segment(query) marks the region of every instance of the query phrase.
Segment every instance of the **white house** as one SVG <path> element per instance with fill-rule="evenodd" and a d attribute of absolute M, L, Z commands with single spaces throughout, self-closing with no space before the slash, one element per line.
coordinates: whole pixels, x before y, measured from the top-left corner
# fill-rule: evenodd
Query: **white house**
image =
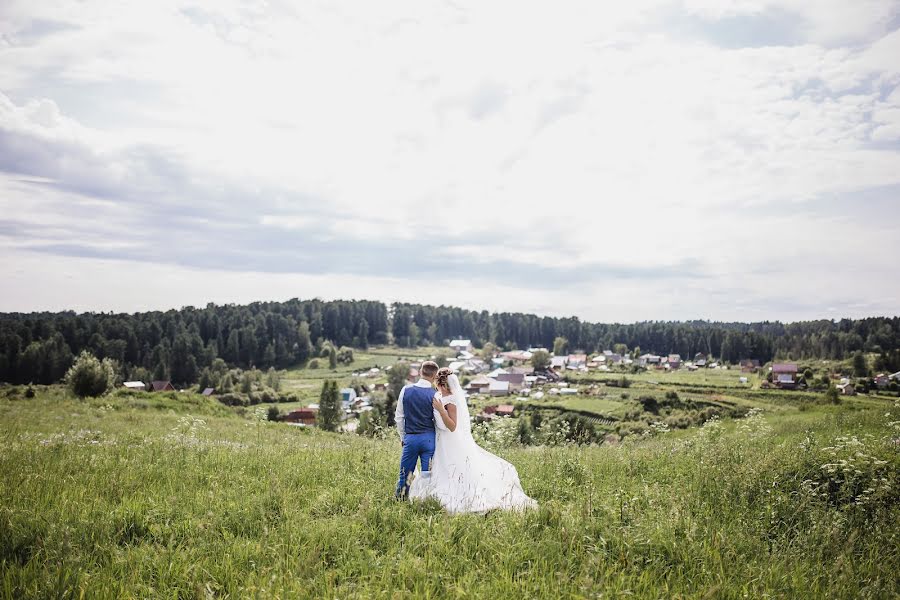
<path fill-rule="evenodd" d="M 500 381 L 492 380 L 489 386 L 489 392 L 491 396 L 504 396 L 510 394 L 510 382 L 506 381 Z"/>
<path fill-rule="evenodd" d="M 471 352 L 474 348 L 470 340 L 466 339 L 455 339 L 450 342 L 449 347 L 457 352 Z"/>
<path fill-rule="evenodd" d="M 141 381 L 128 381 L 123 383 L 124 387 L 130 390 L 141 391 L 146 390 L 146 384 Z"/>
<path fill-rule="evenodd" d="M 351 403 L 357 398 L 357 394 L 354 388 L 342 388 L 340 392 L 342 399 L 342 403 L 344 408 L 348 408 Z"/>

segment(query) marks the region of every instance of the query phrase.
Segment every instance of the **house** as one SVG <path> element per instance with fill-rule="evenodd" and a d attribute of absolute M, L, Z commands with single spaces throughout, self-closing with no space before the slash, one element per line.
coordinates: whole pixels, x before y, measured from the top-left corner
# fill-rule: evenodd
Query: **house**
<path fill-rule="evenodd" d="M 137 391 L 146 391 L 146 384 L 141 381 L 128 381 L 123 383 L 124 387 L 130 390 Z"/>
<path fill-rule="evenodd" d="M 681 358 L 679 354 L 669 354 L 666 359 L 664 364 L 665 368 L 673 370 L 679 369 L 681 366 Z"/>
<path fill-rule="evenodd" d="M 884 374 L 879 374 L 875 376 L 874 381 L 875 385 L 880 388 L 883 388 L 889 385 L 890 379 L 888 375 Z"/>
<path fill-rule="evenodd" d="M 459 373 L 463 369 L 467 362 L 463 360 L 458 360 L 449 363 L 448 368 L 454 373 Z"/>
<path fill-rule="evenodd" d="M 576 395 L 579 393 L 577 389 L 573 388 L 563 388 L 558 391 L 559 395 Z"/>
<path fill-rule="evenodd" d="M 175 388 L 170 381 L 159 380 L 151 382 L 151 391 L 157 392 L 158 391 L 175 391 Z"/>
<path fill-rule="evenodd" d="M 466 359 L 464 366 L 462 368 L 463 371 L 473 373 L 481 373 L 488 370 L 488 365 L 484 360 L 477 358 Z"/>
<path fill-rule="evenodd" d="M 512 416 L 514 412 L 514 405 L 503 404 L 496 407 L 495 413 L 494 414 L 498 416 Z"/>
<path fill-rule="evenodd" d="M 340 390 L 342 404 L 343 404 L 345 409 L 357 398 L 357 394 L 354 388 L 348 387 Z"/>
<path fill-rule="evenodd" d="M 495 378 L 499 375 L 503 374 L 507 374 L 508 372 L 507 370 L 500 368 L 498 368 L 487 374 L 487 377 L 491 378 Z"/>
<path fill-rule="evenodd" d="M 466 391 L 474 394 L 488 392 L 492 380 L 483 375 L 479 375 L 469 382 Z"/>
<path fill-rule="evenodd" d="M 210 387 L 204 389 L 201 393 L 202 396 L 208 396 L 206 397 L 212 396 L 215 392 L 214 388 Z"/>
<path fill-rule="evenodd" d="M 793 389 L 797 386 L 798 380 L 798 368 L 796 364 L 792 363 L 774 363 L 772 369 L 773 383 L 780 388 L 787 389 Z"/>
<path fill-rule="evenodd" d="M 501 381 L 493 380 L 489 385 L 488 389 L 488 393 L 492 396 L 507 396 L 510 392 L 510 382 L 506 381 Z"/>
<path fill-rule="evenodd" d="M 534 374 L 534 367 L 528 366 L 512 366 L 507 369 L 507 372 L 511 374 L 521 374 L 526 376 L 530 376 Z"/>
<path fill-rule="evenodd" d="M 587 365 L 587 354 L 570 354 L 567 358 L 567 366 L 572 367 L 578 368 Z"/>
<path fill-rule="evenodd" d="M 475 356 L 472 352 L 468 351 L 460 351 L 462 352 L 458 352 L 457 359 L 465 361 L 474 358 Z"/>
<path fill-rule="evenodd" d="M 757 359 L 741 359 L 740 362 L 741 372 L 749 373 L 750 372 L 757 372 L 760 367 L 760 361 Z"/>
<path fill-rule="evenodd" d="M 605 355 L 601 354 L 589 359 L 587 366 L 590 368 L 596 368 L 601 365 L 605 364 L 606 359 Z"/>
<path fill-rule="evenodd" d="M 551 368 L 554 370 L 561 370 L 565 369 L 567 357 L 561 356 L 555 356 L 551 358 Z"/>
<path fill-rule="evenodd" d="M 662 360 L 661 356 L 656 355 L 649 353 L 645 353 L 639 357 L 638 362 L 639 366 L 647 368 L 651 366 L 659 366 Z"/>
<path fill-rule="evenodd" d="M 523 364 L 531 359 L 532 353 L 525 351 L 520 351 L 516 350 L 516 351 L 503 352 L 498 355 L 505 362 L 511 362 L 514 364 Z"/>
<path fill-rule="evenodd" d="M 837 388 L 841 395 L 856 395 L 855 387 L 849 381 L 841 383 L 837 387 Z"/>
<path fill-rule="evenodd" d="M 900 381 L 900 371 L 897 372 L 892 374 L 888 376 L 889 380 L 898 381 Z"/>
<path fill-rule="evenodd" d="M 523 389 L 525 385 L 525 375 L 520 373 L 504 373 L 506 374 L 501 374 L 496 377 L 496 381 L 505 381 L 509 383 L 509 390 L 512 392 L 517 392 Z"/>
<path fill-rule="evenodd" d="M 449 347 L 457 352 L 472 352 L 474 349 L 474 347 L 469 339 L 455 339 L 450 342 Z"/>
<path fill-rule="evenodd" d="M 292 411 L 283 417 L 283 421 L 291 423 L 296 423 L 309 426 L 316 424 L 316 418 L 318 410 L 317 408 L 307 407 Z"/>

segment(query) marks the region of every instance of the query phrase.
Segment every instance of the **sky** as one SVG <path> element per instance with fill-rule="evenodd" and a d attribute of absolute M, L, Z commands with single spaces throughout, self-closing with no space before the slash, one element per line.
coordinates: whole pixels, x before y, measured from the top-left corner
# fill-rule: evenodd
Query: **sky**
<path fill-rule="evenodd" d="M 615 322 L 651 320 L 799 320 L 900 314 L 900 2 L 881 0 L 637 0 L 628 2 L 400 1 L 105 1 L 3 0 L 0 11 L 0 311 L 138 311 L 220 303 L 314 297 L 417 302 Z"/>

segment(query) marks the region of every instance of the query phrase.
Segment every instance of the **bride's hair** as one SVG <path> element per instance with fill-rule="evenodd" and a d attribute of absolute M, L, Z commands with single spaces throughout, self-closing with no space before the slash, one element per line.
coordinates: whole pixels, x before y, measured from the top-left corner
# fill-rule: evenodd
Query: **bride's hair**
<path fill-rule="evenodd" d="M 436 384 L 440 387 L 445 387 L 449 388 L 449 377 L 452 373 L 451 369 L 445 367 L 438 370 L 436 378 Z"/>

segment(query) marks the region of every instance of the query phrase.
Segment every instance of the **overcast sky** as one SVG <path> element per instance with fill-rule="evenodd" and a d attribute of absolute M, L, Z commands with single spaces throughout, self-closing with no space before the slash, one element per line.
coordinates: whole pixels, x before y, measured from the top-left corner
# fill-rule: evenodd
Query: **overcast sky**
<path fill-rule="evenodd" d="M 0 310 L 136 310 L 299 297 L 399 300 L 617 321 L 662 319 L 791 320 L 900 314 L 900 3 L 881 0 L 571 1 L 239 2 L 2 0 L 0 18 Z"/>

